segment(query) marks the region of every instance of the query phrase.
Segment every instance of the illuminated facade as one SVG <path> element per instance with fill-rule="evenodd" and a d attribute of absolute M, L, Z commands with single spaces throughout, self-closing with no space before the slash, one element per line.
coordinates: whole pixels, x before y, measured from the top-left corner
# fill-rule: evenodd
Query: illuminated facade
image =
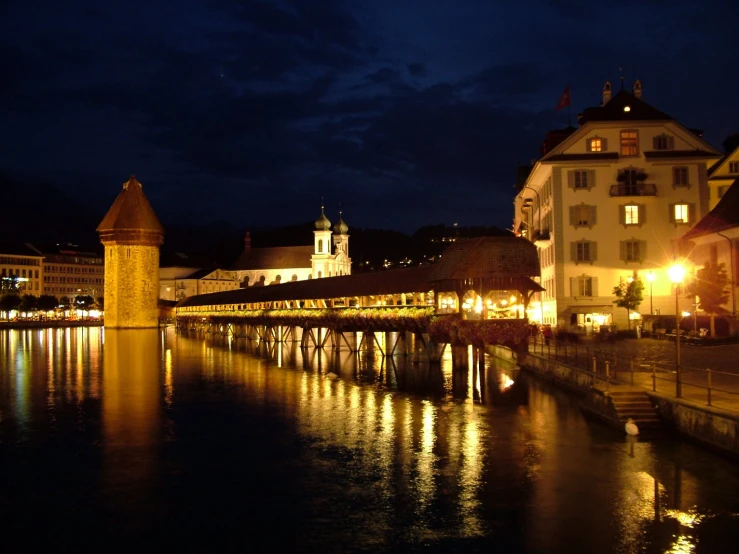
<path fill-rule="evenodd" d="M 21 295 L 28 294 L 39 296 L 44 294 L 44 273 L 43 256 L 26 244 L 0 244 L 0 295 L 17 287 L 17 294 Z"/>
<path fill-rule="evenodd" d="M 126 183 L 97 229 L 105 250 L 105 281 L 104 286 L 105 328 L 149 328 L 158 326 L 159 266 L 159 248 L 163 241 L 163 229 L 143 192 L 141 184 L 132 176 Z"/>
<path fill-rule="evenodd" d="M 724 143 L 725 151 L 725 155 L 709 169 L 708 178 L 710 193 L 709 208 L 713 209 L 739 176 L 739 134 L 729 137 Z"/>
<path fill-rule="evenodd" d="M 313 246 L 300 246 L 252 248 L 250 233 L 246 233 L 244 250 L 231 269 L 242 287 L 258 286 L 325 277 L 351 275 L 351 259 L 349 255 L 349 240 L 348 227 L 339 214 L 339 221 L 332 229 L 331 223 L 325 215 L 323 206 L 320 216 L 315 225 Z"/>
<path fill-rule="evenodd" d="M 101 252 L 80 251 L 74 244 L 53 246 L 31 245 L 34 249 L 44 256 L 43 269 L 43 294 L 52 295 L 59 298 L 64 297 L 89 296 L 94 299 L 103 296 L 104 286 L 104 271 L 103 256 Z"/>
<path fill-rule="evenodd" d="M 602 106 L 586 109 L 579 117 L 580 128 L 564 130 L 555 142 L 545 144 L 542 158 L 535 162 L 527 178 L 520 183 L 515 202 L 514 228 L 517 234 L 530 238 L 538 246 L 544 289 L 539 306 L 528 314 L 532 319 L 566 328 L 594 331 L 602 324 L 615 323 L 622 328 L 627 327 L 626 310 L 614 307 L 612 290 L 620 281 L 637 276 L 644 281 L 644 299 L 638 312 L 674 313 L 674 291 L 665 269 L 678 254 L 678 241 L 710 208 L 708 170 L 722 155 L 700 138 L 699 134 L 642 101 L 642 86 L 637 80 L 631 93 L 623 90 L 613 96 L 610 83 L 604 85 Z"/>
<path fill-rule="evenodd" d="M 159 299 L 178 301 L 188 296 L 233 290 L 240 288 L 240 282 L 234 277 L 233 272 L 220 269 L 198 269 L 183 267 L 160 268 L 159 277 L 160 288 Z"/>

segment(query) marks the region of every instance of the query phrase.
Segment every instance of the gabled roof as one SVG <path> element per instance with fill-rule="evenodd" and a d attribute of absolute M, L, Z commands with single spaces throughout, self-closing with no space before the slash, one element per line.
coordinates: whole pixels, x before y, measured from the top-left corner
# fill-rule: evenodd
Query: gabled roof
<path fill-rule="evenodd" d="M 233 270 L 285 269 L 298 268 L 312 268 L 311 259 L 314 252 L 314 246 L 290 246 L 286 247 L 249 248 L 249 250 L 245 250 L 231 268 Z"/>
<path fill-rule="evenodd" d="M 739 151 L 739 146 L 731 151 L 727 152 L 722 156 L 720 160 L 719 160 L 708 169 L 708 174 L 709 178 L 713 176 L 713 174 L 727 162 L 732 155 Z M 722 176 L 718 178 L 724 179 L 731 178 L 730 176 Z"/>
<path fill-rule="evenodd" d="M 673 120 L 674 118 L 656 109 L 627 91 L 623 90 L 614 95 L 604 106 L 586 108 L 579 118 L 581 126 L 588 122 L 601 121 L 666 121 Z M 623 111 L 628 105 L 629 111 Z"/>
<path fill-rule="evenodd" d="M 713 234 L 731 228 L 739 226 L 739 178 L 736 178 L 733 183 L 726 192 L 715 207 L 690 230 L 683 237 L 683 239 L 690 240 L 698 237 Z"/>
<path fill-rule="evenodd" d="M 129 180 L 124 183 L 121 191 L 97 228 L 98 233 L 121 231 L 136 231 L 163 235 L 164 231 L 162 226 L 144 193 L 141 183 L 132 175 Z"/>
<path fill-rule="evenodd" d="M 458 241 L 444 251 L 441 257 L 433 267 L 432 281 L 464 279 L 469 278 L 488 278 L 504 275 L 519 275 L 529 277 L 540 275 L 540 267 L 536 245 L 520 237 L 510 236 L 508 237 L 482 237 Z"/>

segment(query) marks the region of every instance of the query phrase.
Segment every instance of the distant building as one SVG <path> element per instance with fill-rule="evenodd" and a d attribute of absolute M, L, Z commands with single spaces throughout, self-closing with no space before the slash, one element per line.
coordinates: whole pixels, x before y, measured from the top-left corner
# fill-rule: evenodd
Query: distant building
<path fill-rule="evenodd" d="M 83 250 L 72 244 L 58 244 L 54 245 L 28 244 L 32 249 L 40 255 L 44 256 L 43 269 L 43 294 L 52 295 L 60 298 L 64 297 L 89 296 L 95 299 L 104 295 L 104 274 L 103 253 Z"/>
<path fill-rule="evenodd" d="M 349 255 L 349 242 L 348 227 L 339 213 L 339 222 L 332 228 L 322 205 L 321 215 L 315 223 L 313 246 L 296 246 L 257 248 L 252 248 L 250 232 L 246 232 L 244 250 L 231 269 L 242 287 L 270 285 L 290 281 L 300 281 L 310 279 L 351 274 L 351 259 Z"/>
<path fill-rule="evenodd" d="M 159 287 L 159 248 L 163 241 L 163 228 L 142 190 L 142 185 L 132 176 L 123 186 L 122 190 L 97 228 L 105 251 L 105 287 L 104 291 L 105 323 L 106 328 L 144 328 L 157 327 L 159 319 L 158 305 Z"/>
<path fill-rule="evenodd" d="M 545 290 L 529 314 L 532 320 L 591 331 L 603 324 L 617 323 L 621 327 L 626 328 L 626 310 L 615 308 L 612 290 L 621 282 L 630 278 L 643 279 L 645 286 L 645 300 L 638 309 L 641 313 L 674 311 L 674 291 L 665 269 L 676 255 L 680 238 L 710 210 L 707 170 L 721 158 L 721 153 L 701 139 L 700 134 L 643 101 L 641 83 L 637 80 L 631 93 L 623 90 L 613 95 L 610 82 L 603 87 L 601 106 L 586 109 L 579 117 L 579 128 L 551 134 L 543 146 L 544 155 L 534 165 L 515 198 L 514 231 L 534 241 L 538 248 L 542 272 L 541 283 Z"/>
<path fill-rule="evenodd" d="M 36 296 L 44 294 L 43 282 L 44 278 L 43 256 L 27 244 L 5 243 L 0 243 L 0 294 L 4 294 L 17 286 L 18 294 L 30 294 Z"/>
<path fill-rule="evenodd" d="M 232 272 L 221 269 L 210 269 L 179 267 L 160 267 L 159 276 L 160 289 L 159 298 L 165 300 L 178 301 L 186 297 L 202 294 L 232 290 L 240 288 L 240 284 Z"/>

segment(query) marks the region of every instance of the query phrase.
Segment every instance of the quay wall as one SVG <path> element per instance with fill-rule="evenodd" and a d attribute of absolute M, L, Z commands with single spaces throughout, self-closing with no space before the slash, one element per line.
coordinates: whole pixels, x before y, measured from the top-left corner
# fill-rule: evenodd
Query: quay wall
<path fill-rule="evenodd" d="M 735 458 L 739 459 L 739 412 L 701 405 L 685 400 L 643 389 L 651 398 L 664 423 L 682 435 L 704 446 Z M 621 425 L 609 394 L 602 390 L 602 385 L 596 388 L 593 374 L 548 358 L 529 353 L 518 356 L 505 347 L 497 346 L 490 346 L 486 349 L 489 354 L 509 361 L 514 360 L 522 369 L 575 393 L 583 395 L 582 408 L 607 423 Z"/>

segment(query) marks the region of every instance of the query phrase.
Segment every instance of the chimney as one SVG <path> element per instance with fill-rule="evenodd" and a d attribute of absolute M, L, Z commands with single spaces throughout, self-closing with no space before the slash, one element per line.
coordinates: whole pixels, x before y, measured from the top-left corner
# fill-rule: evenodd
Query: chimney
<path fill-rule="evenodd" d="M 606 81 L 603 87 L 602 92 L 602 98 L 603 98 L 601 106 L 605 105 L 611 100 L 612 92 L 612 86 L 610 81 Z"/>
<path fill-rule="evenodd" d="M 248 253 L 251 249 L 251 238 L 250 233 L 248 230 L 245 235 L 244 244 L 244 251 Z"/>
<path fill-rule="evenodd" d="M 633 85 L 632 90 L 633 95 L 640 100 L 642 96 L 642 85 L 640 81 L 641 80 L 636 80 Z"/>

